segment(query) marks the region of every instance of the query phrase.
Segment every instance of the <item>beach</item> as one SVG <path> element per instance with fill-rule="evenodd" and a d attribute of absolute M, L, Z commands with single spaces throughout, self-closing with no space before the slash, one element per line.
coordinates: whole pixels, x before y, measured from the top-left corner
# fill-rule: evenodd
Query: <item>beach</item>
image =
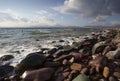
<path fill-rule="evenodd" d="M 120 62 L 119 57 L 120 59 L 120 52 L 119 48 L 120 41 L 118 34 L 116 30 L 104 28 L 104 30 L 101 28 L 12 28 L 14 29 L 6 28 L 1 28 L 0 31 L 0 47 L 1 51 L 0 56 L 0 66 L 3 70 L 8 67 L 8 71 L 6 74 L 6 72 L 0 75 L 1 81 L 8 81 L 6 80 L 13 81 L 20 81 L 17 79 L 22 79 L 25 81 L 29 81 L 29 76 L 33 76 L 30 81 L 78 81 L 77 78 L 79 78 L 84 77 L 82 81 L 105 81 L 107 80 L 112 81 L 111 79 L 112 77 L 113 81 L 117 81 L 120 79 L 119 76 L 120 72 L 119 71 L 120 67 L 119 66 Z M 45 76 L 39 75 L 43 73 Z M 44 78 L 40 80 L 40 77 Z M 51 73 L 46 73 L 49 71 Z M 117 66 L 117 70 L 115 69 Z M 18 77 L 20 78 L 16 78 L 16 76 Z M 40 76 L 38 77 L 35 76 Z M 36 80 L 33 79 L 38 79 Z"/>

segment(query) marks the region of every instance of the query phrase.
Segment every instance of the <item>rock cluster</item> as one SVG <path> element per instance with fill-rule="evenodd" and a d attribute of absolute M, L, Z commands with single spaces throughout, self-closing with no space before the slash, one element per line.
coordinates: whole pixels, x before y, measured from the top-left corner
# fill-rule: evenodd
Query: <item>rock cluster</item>
<path fill-rule="evenodd" d="M 112 30 L 108 30 L 110 31 L 104 36 L 101 34 L 92 34 L 92 38 L 88 38 L 84 40 L 81 42 L 76 42 L 74 43 L 70 46 L 58 46 L 52 49 L 46 49 L 46 51 L 43 50 L 39 52 L 28 54 L 16 67 L 1 65 L 0 68 L 0 81 L 120 81 L 120 43 L 118 40 L 117 42 L 113 40 L 116 35 L 117 35 L 116 31 Z M 15 72 L 14 76 L 9 75 L 14 69 L 15 71 Z M 64 40 L 60 40 L 60 42 L 64 42 Z M 4 58 L 1 58 L 2 62 Z M 6 67 L 8 67 L 8 68 L 6 71 Z M 2 75 L 1 73 L 2 71 Z"/>

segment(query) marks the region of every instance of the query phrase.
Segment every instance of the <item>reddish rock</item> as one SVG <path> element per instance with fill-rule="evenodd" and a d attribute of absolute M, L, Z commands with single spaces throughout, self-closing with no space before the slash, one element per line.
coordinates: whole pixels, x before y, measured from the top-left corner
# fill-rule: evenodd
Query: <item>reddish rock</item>
<path fill-rule="evenodd" d="M 54 69 L 52 68 L 44 68 L 40 69 L 31 71 L 27 71 L 24 73 L 23 73 L 22 77 L 24 81 L 44 81 L 49 80 L 54 72 Z"/>

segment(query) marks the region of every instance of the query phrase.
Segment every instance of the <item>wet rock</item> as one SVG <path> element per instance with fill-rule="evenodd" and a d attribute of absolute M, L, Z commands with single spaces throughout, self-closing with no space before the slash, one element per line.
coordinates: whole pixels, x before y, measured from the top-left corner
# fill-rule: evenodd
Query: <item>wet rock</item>
<path fill-rule="evenodd" d="M 44 67 L 58 67 L 62 65 L 60 62 L 45 62 L 44 65 Z"/>
<path fill-rule="evenodd" d="M 120 79 L 120 72 L 114 72 L 113 75 L 119 79 Z"/>
<path fill-rule="evenodd" d="M 28 55 L 27 54 L 26 58 L 21 61 L 16 67 L 17 73 L 21 75 L 25 70 L 29 69 L 33 69 L 40 68 L 43 64 L 44 60 L 45 62 L 46 57 L 41 54 L 37 53 L 32 53 Z"/>
<path fill-rule="evenodd" d="M 63 40 L 59 40 L 59 42 L 66 42 Z"/>
<path fill-rule="evenodd" d="M 115 77 L 111 76 L 109 77 L 109 81 L 118 81 Z"/>
<path fill-rule="evenodd" d="M 48 54 L 52 55 L 53 54 L 57 51 L 57 48 L 54 48 L 50 50 L 49 49 Z"/>
<path fill-rule="evenodd" d="M 103 42 L 99 42 L 94 45 L 92 49 L 92 54 L 95 54 L 102 53 L 104 49 L 106 46 L 105 41 L 101 41 Z"/>
<path fill-rule="evenodd" d="M 41 69 L 30 71 L 26 71 L 22 76 L 23 80 L 26 81 L 44 81 L 49 80 L 54 72 L 54 69 L 52 68 L 41 68 Z"/>
<path fill-rule="evenodd" d="M 103 74 L 104 77 L 107 78 L 108 78 L 110 74 L 110 70 L 109 67 L 105 66 L 107 67 L 104 67 Z"/>
<path fill-rule="evenodd" d="M 73 63 L 70 67 L 73 71 L 74 70 L 80 71 L 82 69 L 82 65 L 77 63 Z"/>
<path fill-rule="evenodd" d="M 69 47 L 71 46 L 67 46 L 65 47 L 64 45 L 63 49 L 59 50 L 55 53 L 54 52 L 53 57 L 57 58 L 61 56 L 62 55 L 66 55 L 75 50 L 73 49 L 75 48 Z"/>
<path fill-rule="evenodd" d="M 0 78 L 4 77 L 8 77 L 13 75 L 14 73 L 14 67 L 13 66 L 3 65 L 4 66 L 0 66 Z"/>
<path fill-rule="evenodd" d="M 64 55 L 60 56 L 60 57 L 53 60 L 54 61 L 62 61 L 63 59 L 67 59 L 68 60 L 72 58 L 74 56 L 70 55 Z"/>
<path fill-rule="evenodd" d="M 81 74 L 79 75 L 74 79 L 71 81 L 90 81 L 88 77 L 89 76 L 83 75 L 85 74 Z"/>
<path fill-rule="evenodd" d="M 1 57 L 0 58 L 1 61 L 6 61 L 14 58 L 14 56 L 12 55 L 5 55 Z"/>

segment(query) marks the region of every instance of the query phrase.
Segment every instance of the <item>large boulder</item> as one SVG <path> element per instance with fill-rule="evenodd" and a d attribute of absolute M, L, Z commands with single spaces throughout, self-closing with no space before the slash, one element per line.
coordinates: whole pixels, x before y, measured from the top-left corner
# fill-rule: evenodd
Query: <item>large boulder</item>
<path fill-rule="evenodd" d="M 21 61 L 16 67 L 17 73 L 21 75 L 25 70 L 31 69 L 35 69 L 40 68 L 41 65 L 42 67 L 44 60 L 45 62 L 46 57 L 41 54 L 37 53 L 32 53 L 28 55 L 27 54 L 26 58 Z"/>
<path fill-rule="evenodd" d="M 40 69 L 31 71 L 27 71 L 24 73 L 23 73 L 22 77 L 24 81 L 45 81 L 49 80 L 54 72 L 54 69 L 52 68 L 42 68 Z"/>

